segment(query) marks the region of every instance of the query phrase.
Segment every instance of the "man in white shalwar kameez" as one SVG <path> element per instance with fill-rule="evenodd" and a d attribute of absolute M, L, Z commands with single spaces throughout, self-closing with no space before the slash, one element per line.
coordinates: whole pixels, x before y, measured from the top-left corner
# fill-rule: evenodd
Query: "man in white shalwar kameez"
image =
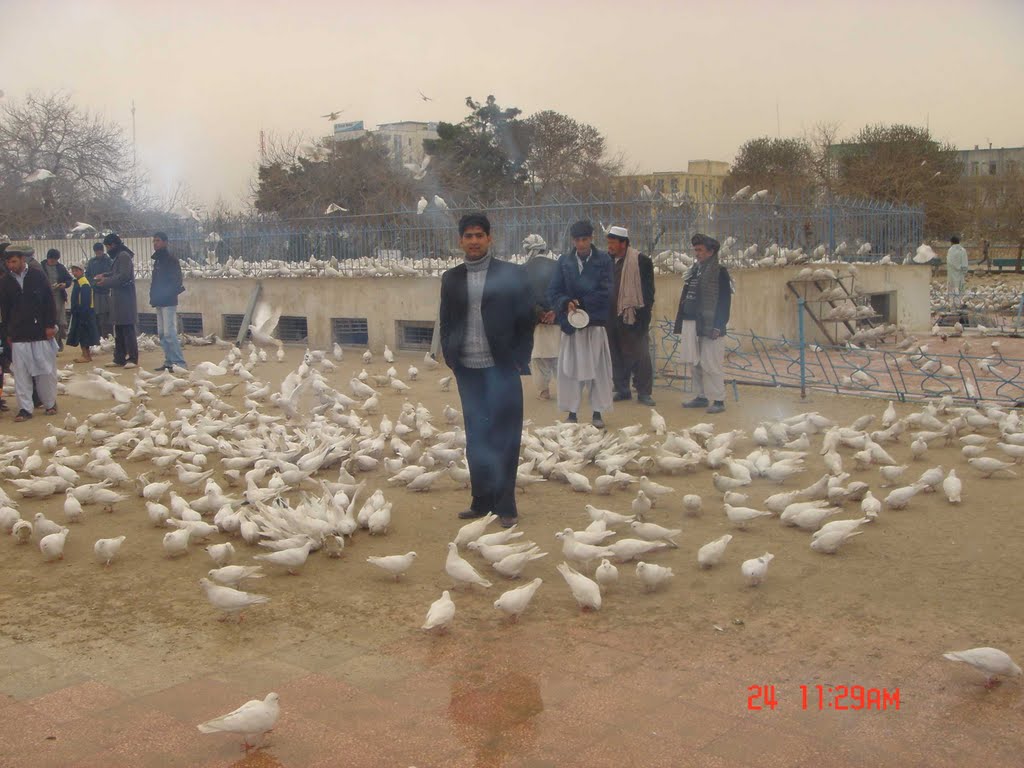
<path fill-rule="evenodd" d="M 965 248 L 960 244 L 960 237 L 954 236 L 950 239 L 951 245 L 947 253 L 946 261 L 947 265 L 947 292 L 953 306 L 961 306 L 965 289 L 966 276 L 969 270 L 968 254 Z"/>
<path fill-rule="evenodd" d="M 29 268 L 24 249 L 8 247 L 4 255 L 8 272 L 0 281 L 0 313 L 6 338 L 11 348 L 12 366 L 19 409 L 14 421 L 23 421 L 32 418 L 34 388 L 48 415 L 56 414 L 57 375 L 56 360 L 58 345 L 56 340 L 57 326 L 56 308 L 50 284 L 42 270 Z"/>
<path fill-rule="evenodd" d="M 592 246 L 593 228 L 589 221 L 579 221 L 572 225 L 570 232 L 575 247 L 558 259 L 558 266 L 548 290 L 548 304 L 553 307 L 562 331 L 558 363 L 558 408 L 568 412 L 567 422 L 576 423 L 584 391 L 588 389 L 592 413 L 592 423 L 601 430 L 605 425 L 602 415 L 612 409 L 613 398 L 613 370 L 606 328 L 609 315 L 612 262 L 609 255 Z M 568 317 L 577 310 L 584 310 L 588 324 L 582 328 L 574 327 Z"/>

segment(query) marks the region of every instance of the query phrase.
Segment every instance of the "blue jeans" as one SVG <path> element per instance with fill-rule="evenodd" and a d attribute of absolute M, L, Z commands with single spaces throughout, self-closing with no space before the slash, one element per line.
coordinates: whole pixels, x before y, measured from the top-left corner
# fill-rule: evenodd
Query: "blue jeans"
<path fill-rule="evenodd" d="M 177 331 L 176 306 L 154 307 L 157 320 L 157 329 L 161 345 L 164 351 L 164 365 L 177 365 L 181 367 L 186 367 Z"/>

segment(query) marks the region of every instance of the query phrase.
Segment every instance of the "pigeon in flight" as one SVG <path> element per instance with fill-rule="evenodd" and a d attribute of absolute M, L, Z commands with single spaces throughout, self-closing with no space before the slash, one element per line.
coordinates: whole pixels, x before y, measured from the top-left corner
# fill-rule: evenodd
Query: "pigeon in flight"
<path fill-rule="evenodd" d="M 348 212 L 348 209 L 342 207 L 332 202 L 325 211 L 325 214 L 330 214 L 338 212 Z"/>
<path fill-rule="evenodd" d="M 320 117 L 333 121 L 337 120 L 340 115 L 347 111 L 347 108 L 336 111 L 330 112 Z"/>
<path fill-rule="evenodd" d="M 432 98 L 427 96 L 420 90 L 418 90 L 418 92 L 423 101 L 430 101 L 434 100 Z"/>

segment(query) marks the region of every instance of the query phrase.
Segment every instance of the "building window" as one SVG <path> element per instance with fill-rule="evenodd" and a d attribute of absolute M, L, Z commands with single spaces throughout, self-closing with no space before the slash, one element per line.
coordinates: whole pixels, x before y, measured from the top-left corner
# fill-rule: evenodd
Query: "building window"
<path fill-rule="evenodd" d="M 277 336 L 282 342 L 297 343 L 305 343 L 308 337 L 307 318 L 298 316 L 281 316 L 277 328 Z"/>
<path fill-rule="evenodd" d="M 656 188 L 659 193 L 663 193 L 665 190 L 664 179 L 658 179 L 656 183 Z"/>
<path fill-rule="evenodd" d="M 972 166 L 971 171 L 971 175 L 975 176 L 979 174 L 979 164 L 976 160 L 970 165 Z"/>
<path fill-rule="evenodd" d="M 690 193 L 690 180 L 687 178 L 685 181 L 685 192 L 688 196 Z"/>
<path fill-rule="evenodd" d="M 396 324 L 396 334 L 397 342 L 399 350 L 429 350 L 433 339 L 434 321 L 398 320 Z"/>
<path fill-rule="evenodd" d="M 232 342 L 238 341 L 238 336 L 242 326 L 243 315 L 239 314 L 223 314 L 222 318 L 223 336 L 225 340 Z M 245 335 L 248 336 L 248 330 Z"/>
<path fill-rule="evenodd" d="M 679 183 L 678 178 L 672 178 L 670 182 L 670 188 L 672 193 L 678 192 Z"/>
<path fill-rule="evenodd" d="M 368 327 L 367 318 L 332 318 L 332 335 L 333 341 L 344 346 L 368 346 Z"/>
<path fill-rule="evenodd" d="M 201 313 L 179 313 L 177 316 L 180 329 L 183 333 L 195 336 L 199 336 L 203 335 L 203 318 Z"/>
<path fill-rule="evenodd" d="M 994 161 L 989 161 L 989 175 L 997 175 L 997 163 Z"/>
<path fill-rule="evenodd" d="M 140 333 L 156 335 L 157 331 L 157 318 L 155 313 L 138 313 L 138 330 Z"/>

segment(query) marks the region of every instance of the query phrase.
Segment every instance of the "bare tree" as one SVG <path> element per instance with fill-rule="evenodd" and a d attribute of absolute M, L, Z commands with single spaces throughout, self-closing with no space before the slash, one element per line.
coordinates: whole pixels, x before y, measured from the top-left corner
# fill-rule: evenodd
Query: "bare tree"
<path fill-rule="evenodd" d="M 621 171 L 622 159 L 608 156 L 605 137 L 594 127 L 552 110 L 546 110 L 532 115 L 525 121 L 530 134 L 530 147 L 527 159 L 527 167 L 531 182 L 542 191 L 557 190 L 581 191 L 608 188 L 611 178 Z"/>
<path fill-rule="evenodd" d="M 143 182 L 132 163 L 131 145 L 122 126 L 77 107 L 66 93 L 47 94 L 31 93 L 21 101 L 4 101 L 0 108 L 0 226 L 16 231 L 35 230 L 59 231 L 77 220 L 89 221 L 99 228 L 109 218 L 119 218 L 132 209 L 130 201 Z"/>

